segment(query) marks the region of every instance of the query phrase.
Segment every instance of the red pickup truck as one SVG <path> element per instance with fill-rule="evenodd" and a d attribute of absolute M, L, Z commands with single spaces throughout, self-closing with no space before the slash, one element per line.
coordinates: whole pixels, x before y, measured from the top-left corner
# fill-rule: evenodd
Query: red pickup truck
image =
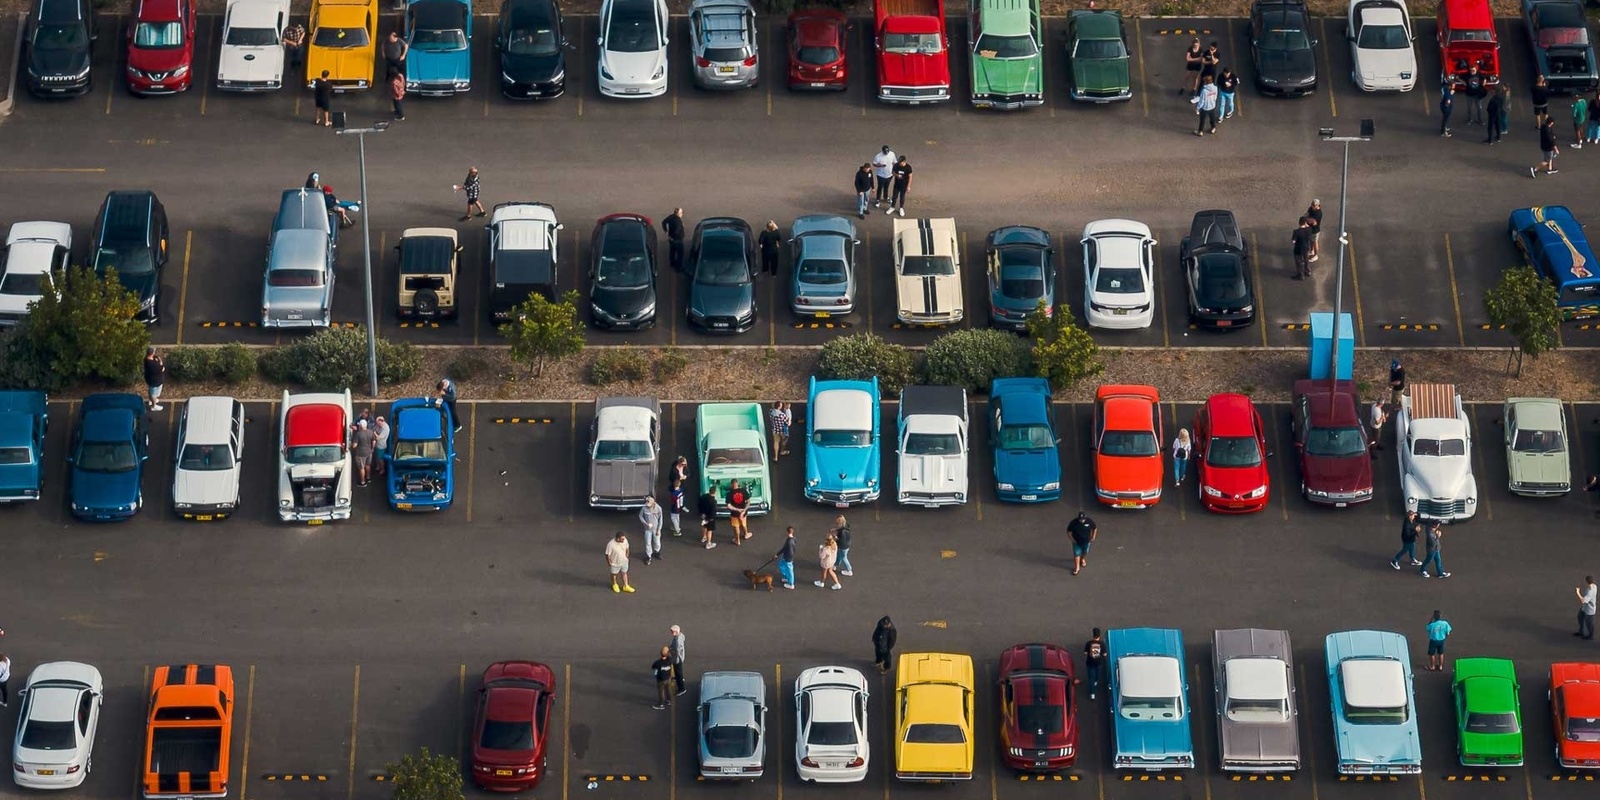
<path fill-rule="evenodd" d="M 882 102 L 913 105 L 945 102 L 951 99 L 951 81 L 949 63 L 949 42 L 943 0 L 875 0 L 875 31 L 879 84 L 878 99 Z"/>

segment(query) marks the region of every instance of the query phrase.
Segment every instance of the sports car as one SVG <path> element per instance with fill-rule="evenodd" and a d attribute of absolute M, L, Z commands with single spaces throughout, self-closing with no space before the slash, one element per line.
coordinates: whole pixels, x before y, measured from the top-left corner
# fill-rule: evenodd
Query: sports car
<path fill-rule="evenodd" d="M 596 223 L 591 242 L 590 290 L 592 323 L 597 328 L 611 330 L 634 330 L 655 326 L 658 314 L 656 238 L 655 226 L 649 218 L 636 214 L 621 213 L 604 216 Z"/>
<path fill-rule="evenodd" d="M 1555 205 L 1520 208 L 1511 212 L 1508 224 L 1511 239 L 1525 263 L 1532 265 L 1545 279 L 1551 281 L 1558 289 L 1558 305 L 1563 320 L 1586 319 L 1600 316 L 1600 279 L 1596 279 L 1597 259 L 1580 223 L 1566 206 Z"/>
<path fill-rule="evenodd" d="M 822 666 L 805 669 L 795 683 L 795 755 L 798 778 L 809 783 L 843 783 L 858 782 L 865 779 L 869 763 L 871 730 L 868 726 L 869 690 L 866 678 L 857 669 L 837 666 Z"/>
<path fill-rule="evenodd" d="M 122 521 L 132 518 L 142 507 L 142 465 L 148 457 L 148 415 L 143 397 L 126 393 L 91 394 L 82 400 L 69 454 L 69 498 L 73 517 L 85 521 Z"/>
<path fill-rule="evenodd" d="M 305 86 L 311 87 L 324 70 L 330 73 L 329 80 L 336 91 L 370 88 L 375 75 L 377 27 L 379 15 L 378 0 L 313 0 L 306 51 L 306 67 Z"/>
<path fill-rule="evenodd" d="M 791 228 L 793 276 L 791 287 L 791 309 L 796 316 L 823 319 L 851 313 L 854 309 L 856 286 L 856 248 L 859 243 L 855 223 L 842 215 L 816 214 L 797 217 Z"/>
<path fill-rule="evenodd" d="M 960 272 L 960 247 L 955 220 L 951 218 L 905 219 L 896 217 L 893 221 L 893 253 L 898 321 L 904 324 L 934 326 L 958 323 L 965 317 Z"/>
<path fill-rule="evenodd" d="M 1041 40 L 1043 33 L 1038 0 L 973 0 L 968 30 L 972 76 L 972 102 L 975 107 L 1009 110 L 1044 105 L 1044 76 Z"/>
<path fill-rule="evenodd" d="M 473 729 L 472 779 L 479 787 L 493 791 L 530 791 L 537 787 L 547 768 L 547 746 L 551 712 L 556 700 L 556 684 L 552 670 L 546 665 L 530 661 L 504 661 L 491 664 L 483 674 Z"/>
<path fill-rule="evenodd" d="M 454 421 L 450 417 L 449 408 L 434 398 L 404 398 L 394 402 L 390 409 L 392 431 L 388 449 L 380 455 L 388 462 L 387 477 L 388 498 L 391 508 L 400 511 L 437 511 L 449 508 L 454 499 L 455 481 Z"/>
<path fill-rule="evenodd" d="M 565 57 L 569 42 L 563 30 L 563 20 L 558 0 L 505 0 L 501 5 L 496 45 L 499 56 L 501 91 L 509 99 L 551 99 L 561 96 L 565 89 Z"/>
<path fill-rule="evenodd" d="M 1600 769 L 1600 663 L 1560 662 L 1551 665 L 1547 692 L 1555 735 L 1557 761 L 1562 768 L 1591 770 Z"/>
<path fill-rule="evenodd" d="M 409 45 L 409 53 L 404 62 L 406 91 L 425 96 L 447 96 L 471 90 L 471 44 L 473 32 L 473 16 L 470 0 L 409 0 L 404 15 L 404 37 Z"/>
<path fill-rule="evenodd" d="M 1588 26 L 1584 3 L 1579 0 L 1521 0 L 1522 13 L 1534 59 L 1535 73 L 1544 75 L 1550 89 L 1557 91 L 1592 92 L 1600 82 L 1600 75 L 1597 71 L 1596 56 Z"/>
<path fill-rule="evenodd" d="M 880 495 L 880 398 L 877 376 L 868 381 L 850 380 L 818 380 L 814 375 L 810 380 L 808 412 L 806 419 L 806 478 L 804 494 L 808 500 L 841 508 L 877 500 Z"/>
<path fill-rule="evenodd" d="M 1221 767 L 1225 772 L 1266 773 L 1292 772 L 1300 768 L 1301 759 L 1292 650 L 1288 632 L 1279 630 L 1237 629 L 1214 631 L 1213 639 L 1215 690 Z"/>
<path fill-rule="evenodd" d="M 990 391 L 990 432 L 996 494 L 998 500 L 1016 502 L 1045 502 L 1059 499 L 1061 492 L 1062 468 L 1058 448 L 1059 439 L 1054 429 L 1049 382 L 1041 378 L 997 378 L 992 381 Z"/>
<path fill-rule="evenodd" d="M 700 686 L 700 702 L 697 708 L 697 724 L 699 775 L 705 779 L 755 780 L 763 776 L 767 742 L 765 735 L 766 690 L 763 675 L 757 672 L 712 671 L 703 674 Z"/>
<path fill-rule="evenodd" d="M 1258 90 L 1266 95 L 1297 96 L 1315 92 L 1318 81 L 1316 49 L 1318 42 L 1311 34 L 1311 20 L 1302 0 L 1256 0 L 1251 9 L 1248 37 L 1256 75 L 1255 83 Z"/>
<path fill-rule="evenodd" d="M 1132 628 L 1109 630 L 1106 638 L 1109 659 L 1114 768 L 1152 771 L 1194 768 L 1194 750 L 1187 696 L 1182 635 L 1177 629 Z"/>
<path fill-rule="evenodd" d="M 1049 232 L 1040 228 L 1022 225 L 1013 225 L 991 231 L 986 237 L 985 250 L 988 278 L 990 327 L 1021 331 L 1027 330 L 1028 319 L 1043 305 L 1046 316 L 1054 313 L 1056 275 L 1052 240 Z"/>
<path fill-rule="evenodd" d="M 895 743 L 895 777 L 901 780 L 919 782 L 971 781 L 975 754 L 975 699 L 974 666 L 970 655 L 923 652 L 900 654 L 897 665 L 894 739 Z"/>
<path fill-rule="evenodd" d="M 1070 652 L 1056 644 L 1030 643 L 1016 645 L 1001 653 L 998 678 L 999 732 L 1003 757 L 1013 769 L 1026 772 L 1056 771 L 1073 767 L 1077 758 L 1078 724 L 1074 687 L 1077 682 Z"/>
<path fill-rule="evenodd" d="M 1273 454 L 1267 450 L 1261 417 L 1248 397 L 1240 394 L 1218 394 L 1209 398 L 1196 414 L 1193 425 L 1195 448 L 1192 458 L 1195 464 L 1199 498 L 1203 507 L 1216 513 L 1250 513 L 1262 510 L 1268 504 L 1270 479 L 1265 460 Z"/>
<path fill-rule="evenodd" d="M 1188 315 L 1191 323 L 1214 329 L 1232 329 L 1247 326 L 1256 321 L 1254 288 L 1248 263 L 1248 256 L 1233 212 L 1225 210 L 1205 210 L 1197 213 L 1193 219 L 1190 234 L 1181 241 L 1179 257 L 1186 278 Z"/>
<path fill-rule="evenodd" d="M 1452 688 L 1458 735 L 1458 755 L 1462 766 L 1487 767 L 1521 766 L 1524 762 L 1523 735 L 1517 682 L 1513 661 L 1501 658 L 1472 657 L 1455 659 Z"/>
<path fill-rule="evenodd" d="M 1418 734 L 1411 665 L 1406 639 L 1399 634 L 1385 631 L 1361 630 L 1331 633 L 1325 638 L 1326 674 L 1329 683 L 1337 758 L 1336 769 L 1340 775 L 1394 774 L 1420 774 L 1422 766 L 1422 753 Z"/>
<path fill-rule="evenodd" d="M 1346 35 L 1350 47 L 1352 64 L 1351 75 L 1353 81 L 1362 91 L 1410 91 L 1415 87 L 1418 65 L 1412 42 L 1415 38 L 1405 0 L 1351 0 L 1347 10 Z"/>
<path fill-rule="evenodd" d="M 1291 407 L 1291 427 L 1301 473 L 1301 493 L 1309 502 L 1340 507 L 1370 501 L 1373 496 L 1373 473 L 1366 431 L 1362 424 L 1356 386 L 1352 381 L 1301 380 L 1294 383 L 1294 400 Z"/>
<path fill-rule="evenodd" d="M 1163 431 L 1158 390 L 1152 386 L 1130 385 L 1107 385 L 1099 387 L 1096 393 L 1091 446 L 1095 453 L 1094 461 L 1096 497 L 1100 503 L 1118 508 L 1148 508 L 1160 502 L 1164 476 L 1162 454 Z"/>
<path fill-rule="evenodd" d="M 100 672 L 92 665 L 67 661 L 40 663 L 29 675 L 18 695 L 20 706 L 13 752 L 13 778 L 17 786 L 29 789 L 68 789 L 80 786 L 91 770 L 93 750 L 105 685 Z"/>
<path fill-rule="evenodd" d="M 283 85 L 285 62 L 282 35 L 290 14 L 290 0 L 230 0 L 226 8 L 217 68 L 217 87 L 222 90 L 245 92 L 278 90 Z"/>

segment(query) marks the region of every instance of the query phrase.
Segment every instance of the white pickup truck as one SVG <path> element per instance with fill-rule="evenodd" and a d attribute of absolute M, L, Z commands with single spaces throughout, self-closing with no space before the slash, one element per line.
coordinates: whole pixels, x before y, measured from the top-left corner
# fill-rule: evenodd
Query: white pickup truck
<path fill-rule="evenodd" d="M 1479 494 L 1472 470 L 1472 436 L 1469 420 L 1455 386 L 1446 384 L 1414 384 L 1402 398 L 1396 417 L 1396 438 L 1400 473 L 1406 511 L 1415 511 L 1424 519 L 1454 522 L 1469 520 L 1475 513 Z"/>

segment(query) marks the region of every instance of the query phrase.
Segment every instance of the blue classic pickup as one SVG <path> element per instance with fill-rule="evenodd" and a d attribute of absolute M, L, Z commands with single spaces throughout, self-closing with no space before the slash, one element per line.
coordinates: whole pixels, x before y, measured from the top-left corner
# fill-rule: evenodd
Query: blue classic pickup
<path fill-rule="evenodd" d="M 43 391 L 0 391 L 0 504 L 35 500 L 39 498 L 43 480 L 42 463 L 44 452 L 44 439 L 48 426 L 47 397 Z"/>

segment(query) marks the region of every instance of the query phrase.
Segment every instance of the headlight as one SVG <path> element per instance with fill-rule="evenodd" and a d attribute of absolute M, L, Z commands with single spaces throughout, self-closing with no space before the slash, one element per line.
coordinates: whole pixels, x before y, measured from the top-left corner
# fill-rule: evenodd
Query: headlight
<path fill-rule="evenodd" d="M 1048 482 L 1043 484 L 1041 488 L 1042 491 L 1050 491 L 1059 490 L 1061 486 L 1059 482 Z"/>
<path fill-rule="evenodd" d="M 597 304 L 591 303 L 591 310 L 594 316 L 609 319 L 614 318 L 612 314 L 604 310 Z"/>
<path fill-rule="evenodd" d="M 1465 500 L 1468 505 L 1474 505 L 1477 501 L 1477 497 L 1470 497 Z"/>
<path fill-rule="evenodd" d="M 739 315 L 736 320 L 741 323 L 749 320 L 753 320 L 755 313 L 753 309 Z"/>
<path fill-rule="evenodd" d="M 1399 74 L 1401 80 L 1411 80 L 1413 77 L 1413 73 L 1409 71 L 1404 71 Z"/>
<path fill-rule="evenodd" d="M 996 488 L 1000 491 L 1014 491 L 1015 487 L 1013 484 L 1004 482 L 998 482 Z"/>
<path fill-rule="evenodd" d="M 1262 76 L 1260 79 L 1261 83 L 1275 85 L 1279 83 L 1279 81 L 1273 78 Z"/>
<path fill-rule="evenodd" d="M 470 88 L 470 81 L 455 81 L 453 84 L 453 88 L 460 90 L 465 90 Z"/>
<path fill-rule="evenodd" d="M 86 508 L 75 502 L 71 504 L 72 511 L 79 512 L 86 511 Z"/>
<path fill-rule="evenodd" d="M 558 71 L 549 78 L 547 82 L 551 82 L 551 83 L 563 81 L 565 77 L 564 69 Z"/>
<path fill-rule="evenodd" d="M 79 80 L 86 78 L 89 76 L 91 69 L 90 65 L 86 65 L 85 67 L 73 76 L 74 79 Z"/>
<path fill-rule="evenodd" d="M 890 94 L 890 89 L 886 87 L 880 89 L 880 95 L 886 96 Z"/>
<path fill-rule="evenodd" d="M 1253 305 L 1248 305 L 1237 309 L 1238 313 L 1253 313 L 1254 309 Z"/>
<path fill-rule="evenodd" d="M 1013 747 L 1014 748 L 1010 748 L 1009 753 L 1014 757 L 1022 757 L 1023 753 L 1022 749 Z"/>
<path fill-rule="evenodd" d="M 656 311 L 656 306 L 654 302 L 642 307 L 638 313 L 640 317 L 652 316 Z"/>
<path fill-rule="evenodd" d="M 150 297 L 142 300 L 139 307 L 139 312 L 148 311 L 153 309 L 155 304 L 155 296 L 153 295 Z"/>
<path fill-rule="evenodd" d="M 177 78 L 182 77 L 189 72 L 189 67 L 186 65 L 179 67 L 172 72 L 172 77 Z"/>
<path fill-rule="evenodd" d="M 875 479 L 869 479 L 866 481 L 866 485 L 869 489 L 872 488 L 876 488 L 878 481 Z"/>
<path fill-rule="evenodd" d="M 1326 498 L 1330 496 L 1328 492 L 1317 490 L 1307 488 L 1307 493 L 1312 496 Z"/>
<path fill-rule="evenodd" d="M 603 80 L 614 80 L 614 76 L 609 71 L 603 63 L 600 67 L 600 74 Z"/>
<path fill-rule="evenodd" d="M 351 502 L 349 498 L 339 498 L 336 502 L 336 506 L 342 507 L 349 506 Z"/>
<path fill-rule="evenodd" d="M 600 499 L 598 495 L 591 495 L 589 499 L 591 503 L 597 503 Z"/>
<path fill-rule="evenodd" d="M 508 83 L 517 83 L 516 79 L 511 76 L 503 71 L 501 77 L 503 82 Z"/>
<path fill-rule="evenodd" d="M 815 478 L 808 478 L 805 484 L 809 487 L 815 487 L 820 483 L 819 479 Z"/>
<path fill-rule="evenodd" d="M 280 499 L 280 508 L 288 508 L 292 506 L 292 501 L 288 499 Z"/>
<path fill-rule="evenodd" d="M 903 501 L 910 498 L 910 493 L 903 491 L 899 493 L 899 499 Z"/>
<path fill-rule="evenodd" d="M 1202 488 L 1205 495 L 1213 497 L 1221 497 L 1222 493 L 1218 490 L 1209 486 L 1203 486 Z"/>
<path fill-rule="evenodd" d="M 702 312 L 691 307 L 689 310 L 689 315 L 691 319 L 704 320 L 706 315 Z"/>
<path fill-rule="evenodd" d="M 662 64 L 653 75 L 651 80 L 660 80 L 664 78 L 666 73 L 667 68 L 666 64 Z"/>
<path fill-rule="evenodd" d="M 402 500 L 406 497 L 404 492 L 395 492 L 393 495 L 393 499 L 398 500 Z"/>
<path fill-rule="evenodd" d="M 188 509 L 193 507 L 193 505 L 189 503 L 175 503 L 173 508 L 180 509 Z"/>
<path fill-rule="evenodd" d="M 1262 497 L 1267 493 L 1268 487 L 1263 485 L 1249 493 L 1248 497 L 1252 499 Z"/>

